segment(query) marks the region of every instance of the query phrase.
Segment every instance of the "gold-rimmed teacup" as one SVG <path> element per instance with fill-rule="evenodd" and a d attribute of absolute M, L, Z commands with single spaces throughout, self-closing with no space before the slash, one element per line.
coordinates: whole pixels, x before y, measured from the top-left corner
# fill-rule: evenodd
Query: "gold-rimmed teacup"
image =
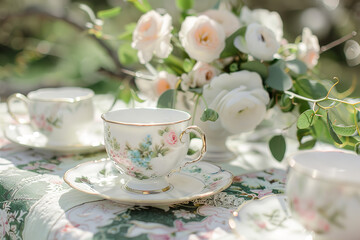
<path fill-rule="evenodd" d="M 78 133 L 79 133 L 86 129 L 87 125 L 93 122 L 94 114 L 93 99 L 94 93 L 91 89 L 76 87 L 62 87 L 60 88 L 45 88 L 30 92 L 26 96 L 20 93 L 16 93 L 10 96 L 7 100 L 7 105 L 9 113 L 15 121 L 21 124 L 30 124 L 34 130 L 42 133 L 47 139 L 47 144 L 55 146 L 57 145 L 64 146 L 79 144 Z M 16 115 L 12 105 L 15 100 L 24 102 L 28 112 L 28 117 L 25 119 Z"/>
<path fill-rule="evenodd" d="M 172 172 L 187 164 L 195 162 L 200 160 L 206 151 L 206 141 L 205 136 L 201 129 L 196 126 L 189 126 L 191 115 L 185 112 L 173 109 L 145 108 L 136 108 L 134 109 L 125 109 L 109 112 L 101 115 L 104 122 L 105 136 L 105 144 L 108 155 L 120 172 L 128 176 L 128 181 L 125 185 L 125 189 L 131 192 L 143 194 L 151 194 L 164 192 L 170 190 L 171 186 L 167 180 L 167 176 Z M 186 158 L 189 147 L 190 140 L 189 135 L 190 131 L 198 135 L 202 140 L 202 146 L 200 154 L 197 158 L 193 159 Z"/>

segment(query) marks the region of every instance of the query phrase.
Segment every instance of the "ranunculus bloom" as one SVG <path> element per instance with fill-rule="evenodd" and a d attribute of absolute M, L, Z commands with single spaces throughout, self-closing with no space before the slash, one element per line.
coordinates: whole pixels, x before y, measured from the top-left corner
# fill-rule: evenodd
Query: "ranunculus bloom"
<path fill-rule="evenodd" d="M 226 37 L 230 36 L 233 33 L 240 28 L 240 23 L 238 18 L 231 12 L 225 9 L 221 10 L 214 9 L 210 9 L 201 14 L 201 15 L 205 15 L 219 23 L 223 28 L 225 33 Z"/>
<path fill-rule="evenodd" d="M 234 46 L 244 53 L 247 53 L 256 58 L 262 60 L 268 61 L 273 60 L 275 53 L 279 50 L 280 45 L 272 31 L 266 27 L 256 23 L 253 23 L 248 26 L 246 30 L 245 37 L 241 36 L 237 36 L 234 41 Z"/>
<path fill-rule="evenodd" d="M 268 93 L 263 88 L 262 81 L 260 75 L 254 72 L 245 71 L 241 71 L 229 74 L 225 73 L 218 76 L 213 79 L 210 84 L 204 86 L 203 96 L 208 103 L 210 108 L 212 108 L 219 113 L 219 119 L 223 127 L 229 132 L 235 134 L 251 131 L 264 119 L 266 112 L 266 106 L 270 99 Z"/>
<path fill-rule="evenodd" d="M 255 9 L 251 11 L 248 7 L 244 6 L 241 10 L 240 17 L 240 22 L 243 26 L 248 25 L 252 23 L 258 23 L 268 28 L 272 31 L 273 31 L 276 37 L 277 41 L 281 41 L 281 40 L 283 36 L 283 24 L 282 20 L 280 16 L 277 12 L 273 11 L 272 12 L 266 9 Z"/>
<path fill-rule="evenodd" d="M 141 16 L 133 33 L 132 47 L 138 50 L 138 58 L 142 64 L 149 62 L 152 58 L 154 53 L 158 58 L 167 58 L 172 50 L 172 46 L 170 43 L 171 38 L 172 22 L 171 16 L 168 13 L 162 16 L 158 13 L 156 11 L 152 10 Z"/>
<path fill-rule="evenodd" d="M 317 65 L 319 57 L 320 46 L 319 45 L 318 38 L 314 35 L 312 33 L 310 29 L 308 28 L 304 28 L 302 34 L 302 39 L 300 43 L 298 45 L 298 58 L 304 62 L 307 66 L 307 67 L 311 69 L 315 66 Z"/>
<path fill-rule="evenodd" d="M 197 17 L 193 16 L 186 17 L 184 21 L 181 26 L 181 29 L 179 33 L 179 37 L 182 45 L 189 56 L 195 60 L 202 61 L 207 63 L 211 62 L 219 57 L 225 46 L 225 34 L 223 29 L 220 24 L 206 16 L 202 15 Z"/>

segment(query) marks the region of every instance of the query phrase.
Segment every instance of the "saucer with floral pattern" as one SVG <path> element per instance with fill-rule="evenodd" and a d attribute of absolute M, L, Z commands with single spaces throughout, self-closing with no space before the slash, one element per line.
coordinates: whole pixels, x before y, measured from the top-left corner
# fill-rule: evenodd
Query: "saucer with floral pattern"
<path fill-rule="evenodd" d="M 87 127 L 87 129 L 76 134 L 80 142 L 76 144 L 66 145 L 52 145 L 48 144 L 47 137 L 43 134 L 33 129 L 30 125 L 26 124 L 10 124 L 4 127 L 4 134 L 7 139 L 15 143 L 25 147 L 41 150 L 50 151 L 57 153 L 67 154 L 76 153 L 87 153 L 99 151 L 105 149 L 104 145 L 103 134 L 103 127 L 101 123 L 93 123 Z"/>
<path fill-rule="evenodd" d="M 205 162 L 199 162 L 187 165 L 177 172 L 172 173 L 167 179 L 172 187 L 169 191 L 153 194 L 141 194 L 132 192 L 125 190 L 125 185 L 129 177 L 119 172 L 116 168 L 111 160 L 105 159 L 100 160 L 87 162 L 79 165 L 67 171 L 64 176 L 65 182 L 73 188 L 85 193 L 101 196 L 101 197 L 126 204 L 147 205 L 161 205 L 174 204 L 189 201 L 196 199 L 210 196 L 224 190 L 231 185 L 233 176 L 230 172 L 226 171 L 215 165 Z"/>

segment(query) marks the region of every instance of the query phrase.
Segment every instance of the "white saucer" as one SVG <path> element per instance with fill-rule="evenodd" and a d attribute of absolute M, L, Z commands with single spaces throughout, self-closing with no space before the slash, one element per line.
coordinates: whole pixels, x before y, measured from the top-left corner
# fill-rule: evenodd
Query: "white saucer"
<path fill-rule="evenodd" d="M 213 195 L 225 189 L 231 185 L 233 177 L 231 173 L 223 170 L 219 167 L 207 162 L 200 162 L 187 165 L 179 172 L 174 173 L 167 179 L 172 186 L 172 189 L 161 193 L 147 195 L 129 192 L 123 188 L 128 177 L 118 171 L 110 160 L 106 159 L 96 161 L 93 161 L 81 164 L 67 171 L 64 176 L 64 181 L 73 188 L 85 193 L 97 195 L 111 200 L 127 204 L 148 205 L 163 205 L 179 203 Z"/>
<path fill-rule="evenodd" d="M 283 195 L 269 195 L 257 200 L 252 200 L 242 205 L 233 213 L 234 217 L 230 219 L 229 223 L 235 235 L 242 240 L 261 240 L 265 239 L 270 240 L 313 240 L 311 233 L 305 229 L 302 225 L 291 217 L 291 214 L 287 204 L 287 197 Z"/>
<path fill-rule="evenodd" d="M 78 138 L 80 139 L 80 143 L 71 145 L 49 145 L 48 142 L 47 137 L 41 133 L 34 130 L 30 125 L 24 124 L 12 124 L 5 126 L 4 130 L 4 134 L 7 139 L 22 146 L 37 149 L 51 151 L 57 153 L 86 153 L 98 151 L 104 149 L 103 131 L 103 127 L 101 123 L 95 123 L 95 122 L 89 126 L 86 131 L 84 131 L 78 134 Z"/>

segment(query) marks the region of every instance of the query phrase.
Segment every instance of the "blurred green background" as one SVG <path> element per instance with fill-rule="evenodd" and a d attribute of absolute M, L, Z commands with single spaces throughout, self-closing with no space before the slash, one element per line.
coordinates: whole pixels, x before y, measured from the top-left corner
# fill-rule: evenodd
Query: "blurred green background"
<path fill-rule="evenodd" d="M 9 95 L 15 92 L 25 93 L 41 87 L 78 85 L 92 88 L 98 93 L 107 93 L 115 91 L 123 79 L 122 74 L 118 75 L 118 49 L 125 43 L 115 37 L 123 32 L 126 24 L 137 21 L 141 14 L 131 3 L 123 0 L 88 1 L 54 0 L 1 0 L 0 5 L 0 100 L 4 101 Z M 249 0 L 244 2 L 250 9 L 263 8 L 279 12 L 284 22 L 284 35 L 291 43 L 301 32 L 303 27 L 308 26 L 318 37 L 321 47 L 354 31 L 360 32 L 360 1 L 356 0 L 271 0 Z M 354 37 L 352 42 L 343 43 L 321 54 L 320 61 L 316 70 L 321 78 L 328 79 L 339 77 L 341 81 L 338 87 L 339 91 L 344 91 L 360 78 L 360 48 L 358 44 L 360 39 L 359 34 Z M 122 11 L 117 17 L 105 20 L 103 33 L 110 36 L 108 40 L 99 40 L 89 34 L 85 26 L 90 20 L 89 15 L 78 7 L 82 3 L 88 5 L 94 12 L 120 6 Z M 173 16 L 174 25 L 179 17 L 175 4 L 175 0 L 148 0 L 153 8 L 163 8 Z M 211 8 L 217 4 L 218 0 L 195 1 L 194 9 L 198 12 Z M 356 84 L 353 96 L 360 96 L 360 84 Z M 129 65 L 130 69 L 140 69 L 140 65 Z M 107 69 L 106 73 L 100 70 Z"/>

